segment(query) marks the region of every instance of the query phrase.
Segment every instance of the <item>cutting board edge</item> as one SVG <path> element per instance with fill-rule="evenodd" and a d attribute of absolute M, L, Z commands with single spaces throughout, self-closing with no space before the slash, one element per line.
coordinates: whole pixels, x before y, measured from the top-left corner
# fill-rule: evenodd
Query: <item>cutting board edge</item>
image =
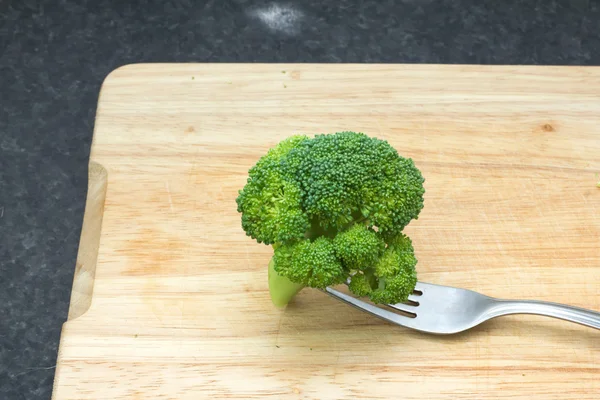
<path fill-rule="evenodd" d="M 99 248 L 101 230 L 108 179 L 107 170 L 100 164 L 90 160 L 88 167 L 88 181 L 86 201 L 75 268 L 73 278 L 67 321 L 63 325 L 63 332 L 68 323 L 84 315 L 90 308 L 92 301 L 94 281 Z M 58 350 L 55 374 L 51 399 L 56 399 L 59 385 L 61 369 L 61 355 L 62 341 L 65 337 L 62 332 Z"/>

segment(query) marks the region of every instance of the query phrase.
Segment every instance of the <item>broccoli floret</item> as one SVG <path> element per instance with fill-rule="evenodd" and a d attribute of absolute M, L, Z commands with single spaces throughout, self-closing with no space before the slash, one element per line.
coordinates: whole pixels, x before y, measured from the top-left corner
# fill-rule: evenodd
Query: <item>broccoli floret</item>
<path fill-rule="evenodd" d="M 334 239 L 334 245 L 336 254 L 342 261 L 348 270 L 359 270 L 374 265 L 385 249 L 385 243 L 379 234 L 372 229 L 363 224 L 358 223 L 353 225 L 348 229 L 337 234 Z"/>
<path fill-rule="evenodd" d="M 271 244 L 301 238 L 309 227 L 309 220 L 302 208 L 301 192 L 297 185 L 283 177 L 281 163 L 289 151 L 309 138 L 303 136 L 293 136 L 281 142 L 258 161 L 256 165 L 250 169 L 247 183 L 236 200 L 238 205 L 238 212 L 242 212 L 242 226 L 247 234 L 260 243 Z"/>
<path fill-rule="evenodd" d="M 405 235 L 401 233 L 388 239 L 388 247 L 375 266 L 375 275 L 378 279 L 378 286 L 370 296 L 373 301 L 377 303 L 389 303 L 393 304 L 405 301 L 412 292 L 417 282 L 415 265 L 416 267 L 417 262 L 411 240 Z"/>
<path fill-rule="evenodd" d="M 403 302 L 407 300 L 409 295 L 412 293 L 417 282 L 416 273 L 407 274 L 399 274 L 389 278 L 379 278 L 379 287 L 369 295 L 371 299 L 374 303 L 379 303 L 394 304 Z"/>
<path fill-rule="evenodd" d="M 379 277 L 386 277 L 388 278 L 401 272 L 414 270 L 417 262 L 411 240 L 408 236 L 401 233 L 400 234 L 390 237 L 387 242 L 387 248 L 383 254 L 378 260 L 375 266 L 375 274 Z"/>
<path fill-rule="evenodd" d="M 351 292 L 361 297 L 370 295 L 373 291 L 373 287 L 377 285 L 377 282 L 371 270 L 367 270 L 366 272 L 359 272 L 352 276 L 349 284 L 349 288 Z"/>
<path fill-rule="evenodd" d="M 405 301 L 416 285 L 416 260 L 410 239 L 401 232 L 412 219 L 417 219 L 423 205 L 424 179 L 411 159 L 401 157 L 387 142 L 361 133 L 341 132 L 334 134 L 324 134 L 309 138 L 305 136 L 293 136 L 283 141 L 273 148 L 250 169 L 247 183 L 237 198 L 238 210 L 242 215 L 242 226 L 246 233 L 260 243 L 272 244 L 275 250 L 269 266 L 269 284 L 273 302 L 279 306 L 285 305 L 303 287 L 323 288 L 348 281 L 350 290 L 358 296 L 369 296 L 373 302 L 384 303 Z"/>
<path fill-rule="evenodd" d="M 274 260 L 274 269 L 280 275 L 286 277 L 292 282 L 315 288 L 324 288 L 331 285 L 342 283 L 346 277 L 345 272 L 340 261 L 335 254 L 332 240 L 326 237 L 320 237 L 313 241 L 305 240 L 292 244 L 282 244 L 275 249 Z"/>

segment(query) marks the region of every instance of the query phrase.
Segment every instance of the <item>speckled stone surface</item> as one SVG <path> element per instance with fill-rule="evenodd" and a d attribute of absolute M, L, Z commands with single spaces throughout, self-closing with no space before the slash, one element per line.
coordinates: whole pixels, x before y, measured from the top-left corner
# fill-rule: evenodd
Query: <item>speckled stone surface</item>
<path fill-rule="evenodd" d="M 50 399 L 60 328 L 66 317 L 85 200 L 88 159 L 97 97 L 103 78 L 116 67 L 135 62 L 371 62 L 600 65 L 600 1 L 590 0 L 550 1 L 544 0 L 497 1 L 493 0 L 317 0 L 287 1 L 97 0 L 0 0 L 0 399 Z"/>

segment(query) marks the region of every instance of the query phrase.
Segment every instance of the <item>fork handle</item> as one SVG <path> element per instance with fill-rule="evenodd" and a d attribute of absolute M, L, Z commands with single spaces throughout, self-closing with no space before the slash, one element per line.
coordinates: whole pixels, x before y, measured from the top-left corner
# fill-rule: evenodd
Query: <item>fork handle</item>
<path fill-rule="evenodd" d="M 527 300 L 520 301 L 504 300 L 495 300 L 486 314 L 487 318 L 493 318 L 505 315 L 516 314 L 527 314 L 540 315 L 564 320 L 580 324 L 600 330 L 600 313 L 576 307 L 556 303 Z"/>

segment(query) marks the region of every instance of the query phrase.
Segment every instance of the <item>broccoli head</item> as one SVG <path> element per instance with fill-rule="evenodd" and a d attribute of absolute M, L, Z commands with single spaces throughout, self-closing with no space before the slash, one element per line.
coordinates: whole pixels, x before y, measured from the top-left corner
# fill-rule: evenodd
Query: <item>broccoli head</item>
<path fill-rule="evenodd" d="M 368 296 L 375 303 L 398 303 L 406 300 L 416 285 L 416 259 L 411 241 L 402 231 L 411 220 L 417 219 L 423 207 L 424 179 L 411 159 L 402 157 L 388 142 L 356 132 L 341 132 L 333 134 L 321 134 L 311 138 L 299 135 L 287 138 L 271 149 L 250 170 L 246 184 L 237 197 L 238 212 L 242 213 L 242 227 L 248 235 L 260 243 L 273 245 L 274 255 L 269 265 L 269 284 L 272 300 L 278 306 L 284 306 L 304 287 L 323 288 L 347 281 L 350 291 L 359 296 Z"/>

